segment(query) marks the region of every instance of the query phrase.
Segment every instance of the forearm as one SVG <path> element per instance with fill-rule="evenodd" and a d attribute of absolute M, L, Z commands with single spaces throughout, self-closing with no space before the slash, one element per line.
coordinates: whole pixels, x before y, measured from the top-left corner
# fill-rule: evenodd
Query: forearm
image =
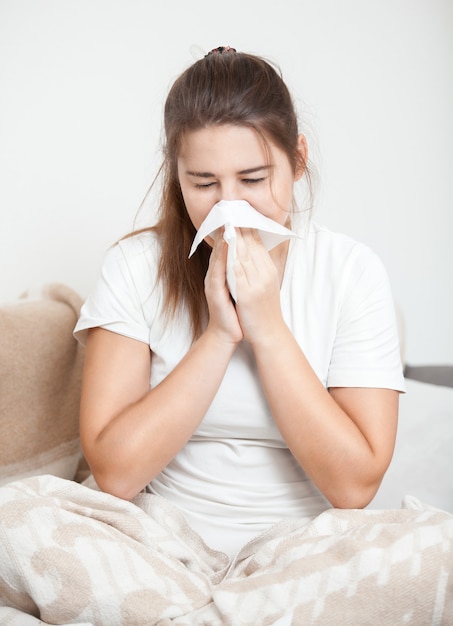
<path fill-rule="evenodd" d="M 160 472 L 184 445 L 198 427 L 219 387 L 235 346 L 219 339 L 215 334 L 207 331 L 197 340 L 186 355 L 170 374 L 157 386 L 113 416 L 91 441 L 89 448 L 90 465 L 101 489 L 127 499 L 134 497 L 156 474 Z"/>
<path fill-rule="evenodd" d="M 287 327 L 282 323 L 273 334 L 268 335 L 253 346 L 263 388 L 272 414 L 282 435 L 296 459 L 320 490 L 334 506 L 351 508 L 364 505 L 372 498 L 380 482 L 386 463 L 383 456 L 377 456 L 372 444 L 354 421 L 323 386 Z"/>

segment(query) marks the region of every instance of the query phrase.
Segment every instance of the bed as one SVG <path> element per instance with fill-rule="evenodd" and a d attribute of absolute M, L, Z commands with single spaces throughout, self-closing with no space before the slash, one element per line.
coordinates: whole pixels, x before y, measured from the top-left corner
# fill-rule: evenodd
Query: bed
<path fill-rule="evenodd" d="M 65 285 L 51 284 L 27 294 L 16 302 L 11 302 L 0 307 L 0 378 L 2 386 L 0 396 L 0 484 L 27 477 L 49 474 L 78 483 L 87 478 L 88 471 L 82 456 L 78 434 L 78 405 L 84 349 L 71 337 L 81 304 L 79 295 Z M 409 494 L 432 506 L 453 513 L 453 366 L 429 366 L 417 367 L 405 365 L 407 393 L 401 396 L 398 432 L 393 460 L 369 509 L 399 509 L 404 497 Z M 12 626 L 35 626 L 46 623 L 2 604 L 0 592 L 0 623 Z M 280 626 L 293 622 L 281 616 L 274 624 Z"/>

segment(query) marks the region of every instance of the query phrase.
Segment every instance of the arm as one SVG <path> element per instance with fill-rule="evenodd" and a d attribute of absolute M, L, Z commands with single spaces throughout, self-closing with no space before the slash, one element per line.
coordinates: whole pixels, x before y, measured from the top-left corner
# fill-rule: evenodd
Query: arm
<path fill-rule="evenodd" d="M 245 232 L 243 238 L 238 239 L 238 263 L 236 269 L 236 277 L 239 296 L 238 313 L 245 337 L 253 347 L 262 385 L 273 416 L 292 453 L 313 481 L 335 507 L 364 507 L 374 496 L 391 458 L 395 439 L 398 405 L 398 392 L 386 389 L 340 388 L 326 390 L 316 375 L 283 319 L 280 306 L 280 281 L 274 264 L 254 234 Z"/>
<path fill-rule="evenodd" d="M 297 460 L 320 490 L 336 508 L 361 508 L 370 502 L 374 496 L 391 459 L 395 440 L 398 408 L 398 392 L 386 389 L 350 388 L 337 388 L 327 391 L 317 377 L 288 330 L 282 327 L 274 337 L 264 342 L 255 343 L 254 348 L 261 380 L 271 411 L 283 437 Z"/>
<path fill-rule="evenodd" d="M 211 313 L 208 327 L 173 371 L 154 389 L 149 389 L 151 357 L 149 345 L 100 328 L 91 329 L 87 342 L 81 400 L 80 426 L 83 449 L 94 476 L 101 489 L 126 499 L 132 499 L 166 465 L 185 444 L 202 420 L 220 384 L 236 344 L 242 336 L 235 314 L 224 287 L 224 275 L 220 277 L 222 290 L 217 288 L 218 274 L 210 268 L 207 275 L 207 293 L 215 292 L 216 296 L 208 298 Z"/>

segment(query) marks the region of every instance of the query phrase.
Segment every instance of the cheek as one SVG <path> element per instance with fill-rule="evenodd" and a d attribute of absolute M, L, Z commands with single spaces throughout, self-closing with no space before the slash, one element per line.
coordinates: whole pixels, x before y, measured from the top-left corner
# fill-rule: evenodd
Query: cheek
<path fill-rule="evenodd" d="M 210 204 L 203 201 L 197 198 L 191 198 L 190 195 L 183 195 L 187 213 L 195 229 L 198 230 L 204 220 L 207 216 L 211 208 L 212 208 Z"/>
<path fill-rule="evenodd" d="M 274 197 L 274 205 L 277 215 L 279 216 L 276 221 L 283 223 L 287 221 L 292 208 L 294 197 L 294 185 L 291 179 L 283 181 L 278 188 L 276 186 Z"/>

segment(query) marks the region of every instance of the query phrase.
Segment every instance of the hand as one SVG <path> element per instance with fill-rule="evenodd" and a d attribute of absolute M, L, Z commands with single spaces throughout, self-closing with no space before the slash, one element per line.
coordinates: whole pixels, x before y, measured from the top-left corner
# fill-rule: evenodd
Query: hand
<path fill-rule="evenodd" d="M 279 330 L 284 322 L 281 310 L 280 299 L 280 277 L 276 266 L 269 253 L 264 246 L 258 233 L 255 229 L 238 229 L 237 240 L 237 256 L 235 266 L 236 285 L 238 298 L 237 309 L 240 324 L 245 337 L 252 345 L 268 337 Z"/>
<path fill-rule="evenodd" d="M 209 315 L 208 330 L 217 334 L 223 339 L 233 343 L 237 343 L 242 340 L 243 335 L 235 307 L 232 301 L 226 282 L 226 267 L 228 247 L 223 238 L 223 232 L 219 230 L 215 240 L 209 263 L 208 269 L 205 279 L 205 290 L 208 306 Z"/>

